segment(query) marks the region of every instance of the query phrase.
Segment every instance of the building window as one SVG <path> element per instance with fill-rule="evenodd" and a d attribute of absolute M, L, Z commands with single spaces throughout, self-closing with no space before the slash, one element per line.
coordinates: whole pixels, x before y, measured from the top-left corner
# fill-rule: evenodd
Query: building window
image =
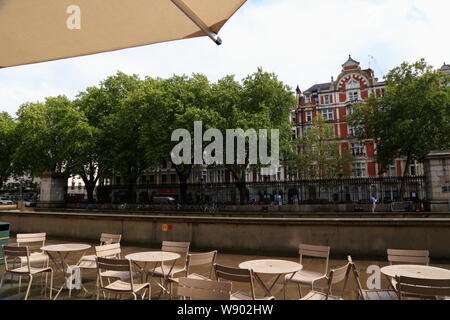
<path fill-rule="evenodd" d="M 360 88 L 360 84 L 359 82 L 355 80 L 352 80 L 348 82 L 346 86 L 347 89 L 355 89 Z"/>
<path fill-rule="evenodd" d="M 177 175 L 175 174 L 171 174 L 170 178 L 171 176 L 171 184 L 176 184 L 177 182 Z"/>
<path fill-rule="evenodd" d="M 116 177 L 116 185 L 120 185 L 121 183 L 121 177 Z"/>
<path fill-rule="evenodd" d="M 328 95 L 324 96 L 324 104 L 328 105 L 329 103 L 330 105 L 330 97 L 331 96 Z"/>
<path fill-rule="evenodd" d="M 334 118 L 333 109 L 325 109 L 321 110 L 321 113 L 324 119 L 327 120 L 333 120 Z"/>
<path fill-rule="evenodd" d="M 143 175 L 141 178 L 141 184 L 147 184 L 147 176 Z"/>
<path fill-rule="evenodd" d="M 166 184 L 167 182 L 167 175 L 166 174 L 162 174 L 161 177 L 162 184 Z"/>
<path fill-rule="evenodd" d="M 349 137 L 354 137 L 356 136 L 356 132 L 354 127 L 350 126 L 348 126 L 348 133 Z"/>
<path fill-rule="evenodd" d="M 351 145 L 351 152 L 354 157 L 360 157 L 365 156 L 365 146 L 361 144 L 353 143 Z"/>
<path fill-rule="evenodd" d="M 442 187 L 442 193 L 450 193 L 450 183 L 448 183 L 448 184 Z"/>
<path fill-rule="evenodd" d="M 311 102 L 311 98 L 309 95 L 305 97 L 305 100 L 306 104 L 310 104 Z"/>
<path fill-rule="evenodd" d="M 348 97 L 349 101 L 358 101 L 359 99 L 359 95 L 358 91 L 351 91 L 348 93 Z"/>
<path fill-rule="evenodd" d="M 315 93 L 314 95 L 313 93 L 313 97 L 314 103 L 315 105 L 319 105 L 319 97 L 317 93 Z"/>
<path fill-rule="evenodd" d="M 412 176 L 416 176 L 417 174 L 416 165 L 414 164 L 413 163 L 410 167 L 410 175 Z"/>
<path fill-rule="evenodd" d="M 352 173 L 354 177 L 365 177 L 367 176 L 366 169 L 366 164 L 364 163 L 356 163 L 352 165 Z"/>
<path fill-rule="evenodd" d="M 150 175 L 149 178 L 149 183 L 151 184 L 155 184 L 155 179 L 156 181 L 155 176 L 156 175 Z"/>
<path fill-rule="evenodd" d="M 355 111 L 354 108 L 349 106 L 350 107 L 346 107 L 346 114 L 348 115 L 352 115 L 354 112 Z"/>
<path fill-rule="evenodd" d="M 78 184 L 78 190 L 82 190 L 82 184 L 80 181 Z"/>
<path fill-rule="evenodd" d="M 390 165 L 388 169 L 388 175 L 393 177 L 397 176 L 397 170 L 395 165 Z"/>
<path fill-rule="evenodd" d="M 307 112 L 306 113 L 306 122 L 311 122 L 312 120 L 312 113 L 313 112 L 309 111 Z"/>
<path fill-rule="evenodd" d="M 291 113 L 291 118 L 292 122 L 294 122 L 295 123 L 297 119 L 297 115 L 295 111 L 294 111 L 292 112 Z"/>

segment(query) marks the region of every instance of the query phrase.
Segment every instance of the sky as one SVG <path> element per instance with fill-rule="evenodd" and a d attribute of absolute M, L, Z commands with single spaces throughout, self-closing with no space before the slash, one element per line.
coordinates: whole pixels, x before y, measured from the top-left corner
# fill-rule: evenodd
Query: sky
<path fill-rule="evenodd" d="M 391 69 L 404 61 L 413 62 L 423 57 L 434 67 L 441 67 L 444 62 L 450 63 L 450 42 L 448 36 L 450 29 L 450 1 L 444 0 L 249 0 L 225 26 L 220 33 L 224 45 L 218 47 L 207 37 L 159 44 L 82 57 L 4 69 L 0 69 L 0 111 L 6 111 L 14 115 L 22 103 L 42 101 L 48 96 L 65 95 L 72 99 L 81 91 L 90 86 L 97 85 L 105 78 L 119 71 L 142 76 L 161 77 L 165 78 L 174 75 L 202 73 L 214 81 L 233 73 L 238 80 L 260 68 L 278 74 L 279 79 L 294 88 L 298 85 L 304 90 L 317 83 L 329 82 L 332 76 L 336 78 L 350 53 L 355 60 L 360 61 L 363 68 L 371 67 L 380 79 Z"/>

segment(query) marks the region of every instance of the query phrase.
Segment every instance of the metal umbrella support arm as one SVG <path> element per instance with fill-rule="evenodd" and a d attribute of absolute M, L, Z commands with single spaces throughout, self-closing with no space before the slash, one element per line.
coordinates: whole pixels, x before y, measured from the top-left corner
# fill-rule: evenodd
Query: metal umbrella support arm
<path fill-rule="evenodd" d="M 218 45 L 222 45 L 222 39 L 206 25 L 204 21 L 182 0 L 170 0 L 195 24 L 210 38 Z"/>

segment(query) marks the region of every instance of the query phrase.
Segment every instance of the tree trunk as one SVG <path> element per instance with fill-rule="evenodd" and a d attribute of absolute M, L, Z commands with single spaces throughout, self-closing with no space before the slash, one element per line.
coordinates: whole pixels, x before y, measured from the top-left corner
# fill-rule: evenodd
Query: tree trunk
<path fill-rule="evenodd" d="M 187 179 L 183 177 L 183 180 L 181 176 L 180 179 L 180 203 L 183 205 L 187 204 L 187 190 L 188 188 L 187 183 Z"/>
<path fill-rule="evenodd" d="M 403 175 L 401 179 L 401 185 L 399 197 L 401 202 L 402 201 L 404 200 L 404 196 L 406 189 L 406 179 L 409 175 L 409 169 L 411 162 L 411 156 L 409 155 L 408 154 L 405 167 Z"/>
<path fill-rule="evenodd" d="M 128 184 L 128 204 L 136 204 L 136 182 L 132 182 Z"/>
<path fill-rule="evenodd" d="M 94 203 L 94 197 L 95 183 L 91 182 L 85 183 L 85 185 L 88 199 L 88 203 Z"/>
<path fill-rule="evenodd" d="M 242 205 L 246 205 L 248 202 L 249 201 L 247 191 L 245 178 L 243 179 L 237 180 L 235 184 L 239 191 L 240 197 L 240 204 Z"/>
<path fill-rule="evenodd" d="M 188 185 L 187 182 L 191 173 L 192 168 L 190 167 L 192 166 L 183 165 L 179 165 L 181 166 L 175 166 L 176 171 L 180 182 L 180 203 L 183 205 L 187 204 L 188 199 L 187 198 Z"/>

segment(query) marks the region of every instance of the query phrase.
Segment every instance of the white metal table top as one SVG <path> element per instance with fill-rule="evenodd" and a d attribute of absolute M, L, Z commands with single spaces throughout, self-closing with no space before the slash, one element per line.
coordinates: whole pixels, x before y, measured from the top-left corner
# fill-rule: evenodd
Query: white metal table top
<path fill-rule="evenodd" d="M 150 252 L 143 252 L 130 254 L 125 257 L 126 259 L 131 260 L 137 262 L 164 262 L 171 261 L 179 259 L 181 255 L 177 253 L 158 251 L 152 251 Z"/>
<path fill-rule="evenodd" d="M 56 245 L 50 245 L 42 247 L 41 248 L 42 251 L 49 252 L 72 252 L 83 251 L 88 249 L 92 247 L 91 246 L 86 244 L 60 244 Z"/>
<path fill-rule="evenodd" d="M 421 265 L 392 265 L 390 266 L 384 267 L 380 270 L 383 274 L 389 277 L 402 276 L 414 278 L 429 279 L 450 279 L 450 270 L 440 268 L 436 267 Z"/>
<path fill-rule="evenodd" d="M 288 274 L 295 273 L 303 269 L 302 265 L 298 263 L 290 261 L 278 260 L 253 260 L 251 261 L 244 262 L 239 265 L 239 268 L 244 269 L 251 269 L 255 273 L 271 275 Z"/>

